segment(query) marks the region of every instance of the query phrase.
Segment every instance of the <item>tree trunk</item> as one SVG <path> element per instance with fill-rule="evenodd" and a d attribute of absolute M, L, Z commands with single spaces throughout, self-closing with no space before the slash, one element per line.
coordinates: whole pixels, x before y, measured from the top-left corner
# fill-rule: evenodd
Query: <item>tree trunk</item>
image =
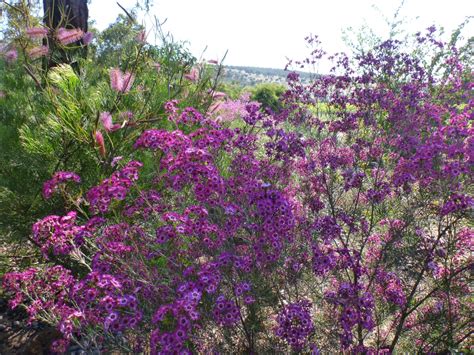
<path fill-rule="evenodd" d="M 79 68 L 77 62 L 73 63 L 71 57 L 71 53 L 58 46 L 54 38 L 54 34 L 57 29 L 63 27 L 68 29 L 79 28 L 84 32 L 88 32 L 88 9 L 87 0 L 43 0 L 43 7 L 44 13 L 43 22 L 50 30 L 48 40 L 44 44 L 49 44 L 50 54 L 47 58 L 45 64 L 46 70 L 57 65 L 64 64 L 71 64 L 77 71 Z M 83 58 L 87 56 L 87 48 L 81 39 L 72 45 L 76 46 L 80 46 L 80 54 Z"/>

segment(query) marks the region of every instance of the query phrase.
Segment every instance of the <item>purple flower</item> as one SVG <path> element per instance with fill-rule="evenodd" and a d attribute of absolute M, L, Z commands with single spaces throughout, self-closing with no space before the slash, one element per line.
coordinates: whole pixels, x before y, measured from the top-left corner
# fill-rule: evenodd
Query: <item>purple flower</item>
<path fill-rule="evenodd" d="M 13 49 L 9 50 L 4 54 L 5 58 L 8 63 L 12 63 L 16 61 L 18 57 L 18 53 L 16 49 Z"/>
<path fill-rule="evenodd" d="M 94 187 L 87 192 L 86 197 L 91 206 L 91 210 L 96 214 L 100 212 L 103 213 L 107 212 L 110 204 L 113 199 L 119 200 L 123 200 L 134 182 L 138 180 L 138 170 L 143 164 L 133 160 L 120 170 L 114 172 L 110 178 L 106 179 L 99 185 Z"/>
<path fill-rule="evenodd" d="M 84 44 L 85 45 L 89 45 L 92 41 L 94 38 L 94 34 L 91 32 L 85 32 L 83 36 L 82 40 Z"/>
<path fill-rule="evenodd" d="M 301 351 L 307 344 L 308 338 L 314 331 L 314 325 L 311 318 L 311 302 L 304 300 L 298 302 L 292 303 L 286 306 L 279 312 L 276 320 L 277 322 L 277 326 L 274 331 L 277 336 L 287 341 L 294 351 Z"/>
<path fill-rule="evenodd" d="M 81 180 L 79 176 L 73 172 L 59 171 L 54 174 L 52 178 L 44 183 L 42 192 L 45 199 L 49 199 L 57 189 L 59 185 L 69 181 L 74 181 L 72 182 L 80 183 Z"/>

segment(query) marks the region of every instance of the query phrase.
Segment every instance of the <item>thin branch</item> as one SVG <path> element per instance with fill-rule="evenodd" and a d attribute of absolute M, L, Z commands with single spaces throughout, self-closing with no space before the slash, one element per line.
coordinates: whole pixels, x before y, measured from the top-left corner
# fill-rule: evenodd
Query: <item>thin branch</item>
<path fill-rule="evenodd" d="M 117 4 L 125 13 L 132 23 L 136 24 L 136 20 L 135 19 L 119 2 L 117 2 Z"/>
<path fill-rule="evenodd" d="M 25 64 L 24 67 L 29 76 L 32 78 L 35 83 L 35 84 L 39 89 L 43 90 L 43 88 L 41 84 L 29 67 Z"/>

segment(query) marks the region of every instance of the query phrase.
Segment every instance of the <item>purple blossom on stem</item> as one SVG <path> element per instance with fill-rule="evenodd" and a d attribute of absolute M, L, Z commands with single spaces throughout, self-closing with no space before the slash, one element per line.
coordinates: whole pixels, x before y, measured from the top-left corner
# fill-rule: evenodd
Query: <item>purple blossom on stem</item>
<path fill-rule="evenodd" d="M 278 324 L 274 331 L 277 336 L 283 339 L 291 346 L 294 351 L 301 351 L 307 344 L 309 338 L 315 330 L 311 317 L 311 302 L 304 300 L 298 302 L 292 303 L 286 306 L 279 312 L 276 320 Z"/>
<path fill-rule="evenodd" d="M 58 185 L 62 184 L 66 182 L 71 181 L 78 183 L 81 181 L 80 177 L 76 174 L 72 172 L 59 171 L 53 174 L 53 178 L 49 180 L 44 183 L 42 191 L 44 199 L 49 199 L 57 189 Z"/>
<path fill-rule="evenodd" d="M 103 180 L 101 184 L 89 190 L 86 195 L 87 200 L 89 203 L 94 214 L 107 212 L 112 201 L 113 200 L 124 200 L 128 191 L 134 182 L 138 180 L 138 170 L 142 165 L 142 163 L 135 161 L 127 163 L 122 169 L 114 172 L 110 178 Z"/>
<path fill-rule="evenodd" d="M 5 52 L 4 56 L 6 60 L 8 63 L 12 63 L 16 61 L 18 57 L 18 53 L 16 49 L 11 49 L 6 52 Z"/>

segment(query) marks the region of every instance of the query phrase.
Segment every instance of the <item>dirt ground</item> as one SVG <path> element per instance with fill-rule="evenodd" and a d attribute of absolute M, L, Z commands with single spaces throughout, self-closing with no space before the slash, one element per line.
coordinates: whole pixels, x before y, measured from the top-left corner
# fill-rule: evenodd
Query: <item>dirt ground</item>
<path fill-rule="evenodd" d="M 22 310 L 13 310 L 9 309 L 6 299 L 0 298 L 0 355 L 21 354 L 30 355 L 36 355 L 49 354 L 49 348 L 52 342 L 58 337 L 58 333 L 55 329 L 43 324 L 35 323 L 28 325 L 26 321 L 27 317 L 26 313 Z"/>

